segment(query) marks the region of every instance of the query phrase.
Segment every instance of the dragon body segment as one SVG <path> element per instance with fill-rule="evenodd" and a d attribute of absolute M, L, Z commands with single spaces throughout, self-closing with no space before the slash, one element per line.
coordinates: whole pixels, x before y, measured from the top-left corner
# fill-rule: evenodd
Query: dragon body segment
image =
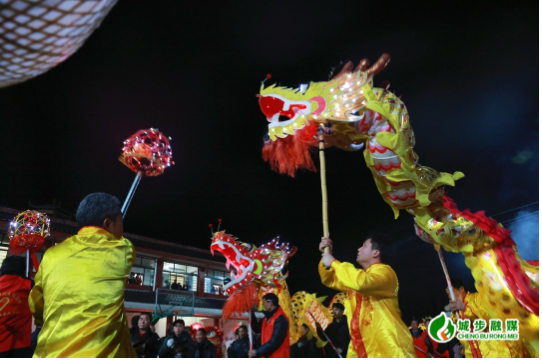
<path fill-rule="evenodd" d="M 287 275 L 282 273 L 284 267 L 287 263 L 289 258 L 293 256 L 297 249 L 282 242 L 277 238 L 256 248 L 253 244 L 240 242 L 234 237 L 222 231 L 214 233 L 210 248 L 212 252 L 219 251 L 226 259 L 226 268 L 231 269 L 231 281 L 224 286 L 224 291 L 230 296 L 223 309 L 223 316 L 226 320 L 234 314 L 240 314 L 251 311 L 254 306 L 260 305 L 260 301 L 265 294 L 272 293 L 277 295 L 279 303 L 289 320 L 290 334 L 290 345 L 296 343 L 302 335 L 302 324 L 306 322 L 305 311 L 310 307 L 315 308 L 314 302 L 309 302 L 316 297 L 303 292 L 291 297 L 286 281 Z M 323 318 L 331 321 L 331 314 L 321 304 L 321 300 L 318 301 L 317 309 L 325 313 Z M 309 326 L 314 332 L 314 326 Z"/>
<path fill-rule="evenodd" d="M 520 333 L 530 346 L 530 353 L 538 355 L 538 265 L 530 264 L 519 257 L 515 243 L 503 227 L 480 212 L 459 211 L 451 201 L 444 196 L 443 186 L 455 186 L 455 181 L 465 176 L 461 172 L 445 173 L 418 164 L 418 156 L 414 151 L 415 139 L 405 104 L 385 87 L 373 87 L 373 75 L 383 69 L 389 60 L 389 56 L 385 53 L 374 67 L 366 70 L 369 61 L 364 60 L 354 69 L 350 62 L 329 82 L 311 82 L 308 86 L 295 89 L 272 85 L 266 88 L 262 85 L 259 96 L 259 105 L 268 122 L 269 137 L 262 150 L 264 160 L 269 162 L 273 170 L 294 176 L 297 169 L 316 170 L 309 151 L 318 147 L 317 128 L 323 127 L 326 147 L 334 146 L 347 151 L 361 150 L 365 144 L 364 157 L 383 200 L 393 209 L 396 219 L 402 208 L 414 216 L 417 234 L 424 240 L 453 252 L 462 252 L 475 280 L 477 291 L 485 295 L 484 307 L 493 315 L 502 319 L 513 318 L 520 320 Z"/>

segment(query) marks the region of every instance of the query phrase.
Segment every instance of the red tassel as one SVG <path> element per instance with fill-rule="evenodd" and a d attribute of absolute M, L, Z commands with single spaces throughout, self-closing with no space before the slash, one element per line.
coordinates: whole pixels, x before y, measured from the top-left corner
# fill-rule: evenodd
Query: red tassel
<path fill-rule="evenodd" d="M 258 304 L 259 300 L 258 296 L 258 292 L 252 283 L 240 293 L 237 293 L 231 296 L 230 297 L 223 308 L 223 319 L 226 320 L 232 316 L 239 315 L 250 311 L 254 305 Z"/>
<path fill-rule="evenodd" d="M 316 172 L 316 168 L 312 159 L 310 151 L 318 146 L 318 141 L 315 137 L 317 133 L 316 127 L 313 121 L 300 130 L 296 130 L 294 135 L 290 135 L 285 138 L 278 138 L 274 141 L 270 141 L 262 148 L 262 155 L 264 160 L 269 162 L 272 170 L 294 177 L 297 169 L 305 169 Z"/>
<path fill-rule="evenodd" d="M 24 234 L 19 236 L 13 237 L 10 242 L 10 250 L 12 254 L 17 255 L 25 253 L 28 249 L 32 253 L 39 252 L 42 248 L 45 241 L 45 237 L 35 234 Z"/>

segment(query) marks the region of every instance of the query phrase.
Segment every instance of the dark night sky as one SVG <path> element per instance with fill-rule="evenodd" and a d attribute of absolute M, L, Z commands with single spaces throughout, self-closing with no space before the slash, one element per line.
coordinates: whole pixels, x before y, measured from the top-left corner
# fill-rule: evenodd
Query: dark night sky
<path fill-rule="evenodd" d="M 49 72 L 25 83 L 0 89 L 0 117 L 3 130 L 0 145 L 0 205 L 24 210 L 29 203 L 49 203 L 55 198 L 73 213 L 81 199 L 90 192 L 105 191 L 124 199 L 135 175 L 117 160 L 123 140 L 140 128 L 156 127 L 171 137 L 175 164 L 163 176 L 142 180 L 125 220 L 125 230 L 132 233 L 203 248 L 210 246 L 208 224 L 222 218 L 228 233 L 258 245 L 277 235 L 300 248 L 291 261 L 289 283 L 292 293 L 299 290 L 333 294 L 319 283 L 316 267 L 320 257 L 316 247 L 321 236 L 321 199 L 318 173 L 302 172 L 294 179 L 272 172 L 260 155 L 267 123 L 254 96 L 267 72 L 273 74 L 273 81 L 294 87 L 303 82 L 326 80 L 331 67 L 344 60 L 377 59 L 382 52 L 391 54 L 391 62 L 375 81 L 390 80 L 392 89 L 408 106 L 421 164 L 445 172 L 462 171 L 467 175 L 449 192 L 461 208 L 484 209 L 490 215 L 538 201 L 538 6 L 536 2 L 472 1 L 410 2 L 356 1 L 209 1 L 205 2 L 120 0 L 100 27 L 77 53 Z M 400 303 L 404 319 L 438 312 L 445 303 L 445 281 L 434 250 L 414 237 L 411 217 L 403 212 L 397 221 L 379 195 L 361 152 L 347 153 L 334 148 L 327 151 L 330 233 L 336 244 L 336 257 L 352 263 L 363 236 L 371 230 L 386 231 L 398 241 L 394 266 L 400 281 Z M 451 273 L 472 285 L 471 276 L 460 255 L 446 255 Z M 495 218 L 502 222 L 515 216 L 514 211 Z"/>

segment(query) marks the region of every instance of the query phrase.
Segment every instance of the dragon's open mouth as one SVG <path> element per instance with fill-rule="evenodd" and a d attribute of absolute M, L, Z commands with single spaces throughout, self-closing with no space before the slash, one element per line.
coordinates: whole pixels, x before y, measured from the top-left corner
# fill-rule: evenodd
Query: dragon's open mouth
<path fill-rule="evenodd" d="M 278 122 L 285 122 L 290 120 L 291 118 L 289 116 L 285 115 L 279 115 Z"/>
<path fill-rule="evenodd" d="M 226 259 L 226 268 L 231 271 L 230 275 L 232 280 L 224 286 L 224 291 L 226 291 L 230 288 L 246 280 L 248 273 L 253 271 L 254 263 L 250 258 L 246 256 L 234 245 L 228 242 L 220 240 L 214 240 L 211 246 L 211 251 L 214 255 L 215 250 L 223 254 Z M 238 247 L 242 247 L 241 243 Z"/>

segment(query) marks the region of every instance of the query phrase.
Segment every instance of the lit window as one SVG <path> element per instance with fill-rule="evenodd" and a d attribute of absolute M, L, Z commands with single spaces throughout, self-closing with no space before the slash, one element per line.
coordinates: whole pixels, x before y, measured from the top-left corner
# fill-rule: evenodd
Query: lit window
<path fill-rule="evenodd" d="M 8 249 L 6 248 L 1 247 L 0 250 L 0 265 L 7 256 L 7 253 Z"/>
<path fill-rule="evenodd" d="M 153 286 L 154 279 L 154 275 L 156 260 L 148 258 L 136 257 L 134 264 L 131 269 L 129 277 L 127 281 L 128 284 L 133 284 L 147 286 Z"/>
<path fill-rule="evenodd" d="M 205 278 L 204 287 L 204 292 L 207 293 L 221 295 L 223 294 L 224 281 L 226 277 L 226 273 L 221 271 L 208 270 L 207 275 Z"/>
<path fill-rule="evenodd" d="M 8 237 L 5 233 L 1 232 L 0 233 L 0 265 L 7 256 L 8 249 L 10 244 L 10 241 Z"/>
<path fill-rule="evenodd" d="M 164 262 L 163 271 L 163 283 L 162 287 L 166 288 L 190 291 L 197 292 L 198 282 L 198 268 L 196 267 Z"/>

